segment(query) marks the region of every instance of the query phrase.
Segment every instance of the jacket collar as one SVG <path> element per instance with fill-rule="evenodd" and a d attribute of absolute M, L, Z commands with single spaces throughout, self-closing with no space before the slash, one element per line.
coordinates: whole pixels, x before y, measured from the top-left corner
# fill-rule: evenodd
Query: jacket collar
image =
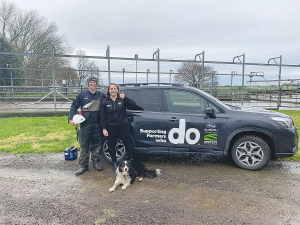
<path fill-rule="evenodd" d="M 115 101 L 117 101 L 121 100 L 120 96 L 118 94 L 117 97 Z M 112 101 L 113 101 L 110 96 L 111 95 L 107 96 L 108 99 Z"/>

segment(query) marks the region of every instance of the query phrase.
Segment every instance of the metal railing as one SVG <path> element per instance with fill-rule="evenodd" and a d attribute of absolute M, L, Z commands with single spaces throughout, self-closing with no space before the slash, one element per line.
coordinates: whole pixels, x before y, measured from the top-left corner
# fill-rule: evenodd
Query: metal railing
<path fill-rule="evenodd" d="M 203 69 L 207 65 L 215 65 L 232 66 L 236 69 L 237 66 L 241 66 L 242 72 L 231 71 L 227 73 L 214 72 L 211 76 L 211 82 L 207 83 L 204 79 L 206 75 L 203 70 L 197 74 L 199 82 L 197 83 L 197 87 L 224 101 L 240 103 L 242 105 L 252 101 L 260 102 L 262 106 L 267 108 L 272 105 L 272 108 L 289 107 L 299 108 L 298 92 L 296 86 L 287 88 L 282 85 L 282 67 L 299 69 L 300 65 L 296 65 L 282 64 L 282 56 L 269 59 L 267 63 L 245 63 L 245 54 L 233 57 L 232 62 L 210 61 L 204 61 L 205 52 L 200 53 L 195 55 L 194 60 L 161 59 L 159 49 L 153 53 L 153 58 L 141 58 L 136 55 L 132 58 L 116 57 L 111 57 L 109 45 L 104 56 L 59 55 L 55 53 L 55 48 L 52 44 L 50 54 L 17 53 L 7 52 L 0 52 L 0 56 L 12 56 L 16 55 L 42 57 L 48 57 L 51 61 L 51 68 L 15 68 L 10 64 L 0 68 L 0 70 L 10 70 L 10 77 L 0 77 L 0 81 L 4 84 L 0 88 L 0 109 L 13 110 L 12 103 L 31 102 L 35 103 L 37 109 L 57 110 L 57 104 L 60 110 L 68 110 L 69 106 L 61 107 L 65 103 L 70 103 L 79 92 L 86 88 L 82 80 L 76 79 L 72 79 L 71 73 L 90 72 L 93 71 L 68 68 L 55 67 L 55 60 L 58 58 L 67 58 L 74 59 L 83 58 L 106 61 L 106 66 L 95 71 L 103 77 L 105 73 L 110 84 L 112 76 L 120 75 L 124 78 L 118 83 L 124 83 L 126 76 L 136 75 L 136 83 L 138 80 L 138 76 L 147 75 L 147 84 L 149 78 L 156 77 L 158 83 L 162 82 L 162 76 L 166 76 L 171 84 L 172 77 L 179 74 L 174 67 L 166 69 L 163 64 L 193 63 L 201 65 Z M 278 79 L 270 81 L 277 83 L 276 87 L 270 86 L 264 76 L 264 72 L 259 73 L 265 79 L 260 82 L 266 82 L 264 88 L 253 87 L 251 84 L 258 82 L 252 80 L 253 76 L 259 72 L 253 72 L 246 74 L 246 68 L 255 66 L 267 68 L 279 68 Z M 23 70 L 37 73 L 38 78 L 25 77 L 17 78 L 13 77 L 14 71 Z M 213 76 L 218 77 L 226 76 L 231 77 L 231 83 L 228 87 L 219 86 L 217 81 L 215 81 Z M 58 72 L 70 73 L 69 79 L 59 79 L 55 77 Z M 156 63 L 156 70 L 154 66 L 151 69 L 139 66 L 139 72 L 137 64 L 144 63 Z M 111 70 L 113 61 L 123 62 L 124 67 Z M 233 77 L 242 77 L 239 87 L 233 86 Z M 135 63 L 135 71 L 123 68 L 130 63 Z M 250 80 L 250 87 L 245 86 L 245 76 L 249 76 Z M 41 101 L 48 105 L 45 107 L 40 107 Z M 23 85 L 15 85 L 20 82 Z M 18 110 L 24 109 L 20 106 Z M 289 79 L 293 81 L 299 79 Z"/>

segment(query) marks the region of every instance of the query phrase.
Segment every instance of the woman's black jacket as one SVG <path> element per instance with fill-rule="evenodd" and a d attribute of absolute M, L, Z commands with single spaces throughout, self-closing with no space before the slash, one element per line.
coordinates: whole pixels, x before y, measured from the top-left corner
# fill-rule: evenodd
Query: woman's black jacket
<path fill-rule="evenodd" d="M 128 120 L 126 113 L 126 107 L 130 108 L 131 109 L 137 108 L 135 101 L 125 96 L 123 100 L 121 97 L 120 99 L 119 94 L 117 98 L 114 102 L 109 96 L 102 100 L 102 104 L 100 106 L 100 120 L 102 127 L 102 129 L 106 129 L 107 126 L 111 126 L 114 127 L 124 125 Z"/>

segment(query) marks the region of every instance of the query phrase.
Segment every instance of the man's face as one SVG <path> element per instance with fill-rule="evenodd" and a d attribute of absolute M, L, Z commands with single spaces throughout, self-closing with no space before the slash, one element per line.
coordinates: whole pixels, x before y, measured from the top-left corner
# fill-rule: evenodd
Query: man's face
<path fill-rule="evenodd" d="M 96 89 L 97 85 L 98 84 L 94 81 L 90 81 L 88 85 L 89 89 L 94 90 Z"/>

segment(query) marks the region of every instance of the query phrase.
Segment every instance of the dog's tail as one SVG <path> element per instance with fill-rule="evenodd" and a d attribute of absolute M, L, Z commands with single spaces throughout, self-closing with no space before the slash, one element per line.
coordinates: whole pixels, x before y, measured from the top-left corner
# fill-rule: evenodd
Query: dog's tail
<path fill-rule="evenodd" d="M 161 176 L 161 170 L 160 169 L 157 169 L 153 170 L 147 170 L 146 176 L 147 178 L 151 178 L 158 177 L 160 174 Z"/>

